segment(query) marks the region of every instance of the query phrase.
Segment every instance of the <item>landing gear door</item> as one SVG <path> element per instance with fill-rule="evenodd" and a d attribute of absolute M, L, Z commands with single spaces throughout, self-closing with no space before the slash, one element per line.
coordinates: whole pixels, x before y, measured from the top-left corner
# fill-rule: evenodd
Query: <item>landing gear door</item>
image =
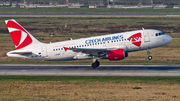
<path fill-rule="evenodd" d="M 44 46 L 40 49 L 42 49 L 42 57 L 47 57 L 48 56 L 47 52 L 47 48 L 48 47 Z"/>
<path fill-rule="evenodd" d="M 149 33 L 146 31 L 144 31 L 143 35 L 144 33 L 143 37 L 144 35 L 144 42 L 150 42 L 150 40 Z"/>

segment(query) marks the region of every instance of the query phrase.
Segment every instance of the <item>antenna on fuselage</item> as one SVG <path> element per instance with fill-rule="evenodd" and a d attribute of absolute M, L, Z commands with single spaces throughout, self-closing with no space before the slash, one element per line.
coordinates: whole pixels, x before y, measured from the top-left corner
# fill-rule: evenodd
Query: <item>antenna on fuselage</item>
<path fill-rule="evenodd" d="M 69 39 L 74 40 L 72 38 Z"/>
<path fill-rule="evenodd" d="M 142 29 L 143 30 L 144 30 L 143 26 Z"/>

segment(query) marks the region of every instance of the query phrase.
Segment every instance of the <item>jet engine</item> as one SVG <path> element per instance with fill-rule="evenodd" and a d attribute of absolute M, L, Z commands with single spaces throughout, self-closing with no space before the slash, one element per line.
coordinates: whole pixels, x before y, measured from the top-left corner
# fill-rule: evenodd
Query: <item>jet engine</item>
<path fill-rule="evenodd" d="M 112 50 L 107 52 L 107 58 L 111 61 L 123 60 L 124 59 L 127 57 L 128 57 L 128 53 L 123 50 L 125 49 L 115 49 L 117 50 Z"/>

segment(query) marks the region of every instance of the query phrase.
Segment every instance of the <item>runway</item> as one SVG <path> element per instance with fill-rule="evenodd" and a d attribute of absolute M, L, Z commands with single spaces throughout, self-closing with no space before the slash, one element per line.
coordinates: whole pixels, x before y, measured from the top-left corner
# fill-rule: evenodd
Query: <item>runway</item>
<path fill-rule="evenodd" d="M 27 64 L 29 65 L 23 64 L 0 64 L 0 75 L 21 75 L 40 76 L 180 76 L 180 65 L 102 65 L 96 69 L 92 69 L 90 65 L 43 65 Z"/>
<path fill-rule="evenodd" d="M 0 14 L 0 17 L 180 17 L 180 14 Z"/>

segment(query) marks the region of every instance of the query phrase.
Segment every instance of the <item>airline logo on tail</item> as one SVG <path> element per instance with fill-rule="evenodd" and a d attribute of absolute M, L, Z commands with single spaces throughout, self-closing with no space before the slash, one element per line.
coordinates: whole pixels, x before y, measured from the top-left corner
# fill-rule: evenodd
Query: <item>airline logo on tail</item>
<path fill-rule="evenodd" d="M 14 20 L 10 20 L 6 22 L 6 24 L 7 26 L 13 41 L 16 48 L 16 49 L 20 49 L 27 46 L 32 43 L 32 40 L 30 36 L 26 30 L 20 25 L 15 21 Z"/>
<path fill-rule="evenodd" d="M 141 33 L 137 33 L 133 35 L 128 38 L 130 42 L 131 40 L 132 44 L 134 44 L 136 46 L 140 47 L 141 45 Z"/>

